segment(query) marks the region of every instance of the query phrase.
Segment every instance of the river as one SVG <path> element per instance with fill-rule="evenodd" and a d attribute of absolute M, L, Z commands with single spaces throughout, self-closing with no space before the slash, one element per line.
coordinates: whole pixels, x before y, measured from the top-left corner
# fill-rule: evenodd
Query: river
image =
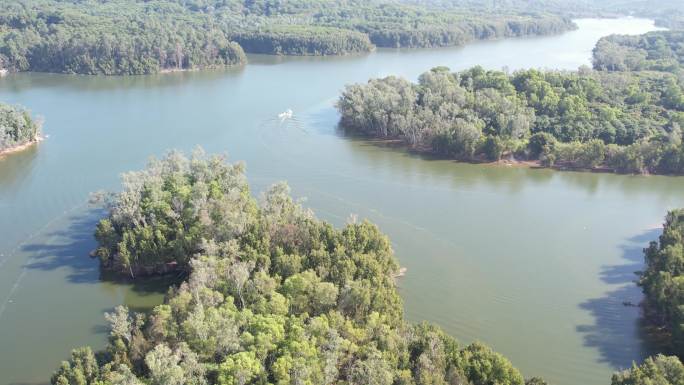
<path fill-rule="evenodd" d="M 590 64 L 591 50 L 599 37 L 612 33 L 641 33 L 655 29 L 649 20 L 628 18 L 608 20 L 578 20 L 580 29 L 557 36 L 483 42 L 455 48 L 378 51 L 364 56 L 286 58 L 251 55 L 245 68 L 131 77 L 96 77 L 24 73 L 0 78 L 0 101 L 23 104 L 45 119 L 46 140 L 31 149 L 0 160 L 0 384 L 43 384 L 72 348 L 87 344 L 101 348 L 107 336 L 102 313 L 121 303 L 144 310 L 162 301 L 165 284 L 118 284 L 99 279 L 97 260 L 88 258 L 94 225 L 102 213 L 86 204 L 90 191 L 118 189 L 121 172 L 142 168 L 148 158 L 174 148 L 190 151 L 199 144 L 208 152 L 228 153 L 231 160 L 243 160 L 255 195 L 276 181 L 287 180 L 297 197 L 308 197 L 306 202 L 320 217 L 341 225 L 352 214 L 375 221 L 390 236 L 400 262 L 409 270 L 399 283 L 409 321 L 433 321 L 465 343 L 479 339 L 505 355 L 527 376 L 540 375 L 556 385 L 608 385 L 611 373 L 650 353 L 640 328 L 638 308 L 623 306 L 623 302 L 639 303 L 642 295 L 632 282 L 642 263 L 641 249 L 657 236 L 666 210 L 684 205 L 684 178 L 583 173 L 435 161 L 343 136 L 336 128 L 338 116 L 332 105 L 345 84 L 393 74 L 415 79 L 421 72 L 441 64 L 458 70 L 477 64 L 494 69 L 542 68 L 571 69 Z M 295 112 L 293 118 L 281 124 L 276 115 L 289 108 Z"/>

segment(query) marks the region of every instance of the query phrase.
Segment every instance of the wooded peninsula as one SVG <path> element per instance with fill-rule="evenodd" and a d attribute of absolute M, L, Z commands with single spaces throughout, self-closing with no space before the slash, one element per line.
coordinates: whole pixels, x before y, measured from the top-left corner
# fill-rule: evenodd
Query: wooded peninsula
<path fill-rule="evenodd" d="M 512 74 L 475 67 L 464 71 L 453 73 L 446 67 L 434 68 L 420 76 L 417 84 L 392 76 L 346 87 L 337 104 L 341 116 L 340 125 L 345 131 L 382 139 L 398 139 L 414 150 L 463 161 L 536 161 L 539 165 L 558 168 L 591 169 L 628 173 L 684 174 L 684 151 L 682 145 L 682 128 L 684 124 L 684 79 L 681 68 L 684 52 L 681 47 L 683 34 L 679 32 L 656 32 L 637 37 L 613 36 L 601 40 L 594 51 L 596 71 L 585 67 L 575 72 L 528 70 L 517 71 Z"/>
<path fill-rule="evenodd" d="M 40 123 L 33 118 L 27 110 L 22 107 L 7 105 L 0 102 L 0 155 L 13 151 L 36 142 L 40 139 Z"/>

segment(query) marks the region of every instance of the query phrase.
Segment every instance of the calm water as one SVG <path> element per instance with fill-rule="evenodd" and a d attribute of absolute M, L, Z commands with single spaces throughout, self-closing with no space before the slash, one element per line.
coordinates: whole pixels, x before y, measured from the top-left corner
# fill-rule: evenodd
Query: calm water
<path fill-rule="evenodd" d="M 46 119 L 44 129 L 49 138 L 34 149 L 0 159 L 0 384 L 42 384 L 72 348 L 86 344 L 102 346 L 106 337 L 102 313 L 123 302 L 136 309 L 146 309 L 162 300 L 164 284 L 128 285 L 100 281 L 97 263 L 86 256 L 94 246 L 91 233 L 100 213 L 86 205 L 89 191 L 118 188 L 120 172 L 143 167 L 148 157 L 174 147 L 188 151 L 199 144 L 209 152 L 227 152 L 232 160 L 245 160 L 255 194 L 278 180 L 288 180 L 296 196 L 305 197 L 319 216 L 341 225 L 351 213 L 371 219 L 392 237 L 397 256 L 409 272 L 399 284 L 410 321 L 433 320 L 464 342 L 480 339 L 507 356 L 528 376 L 542 375 L 556 385 L 608 385 L 610 374 L 649 353 L 639 328 L 638 309 L 623 306 L 623 301 L 639 302 L 640 294 L 631 282 L 641 265 L 641 248 L 656 236 L 665 210 L 684 205 L 684 178 L 623 176 L 463 164 L 429 160 L 344 137 L 335 130 L 338 117 L 332 105 L 343 85 L 393 73 L 415 79 L 422 71 L 441 64 L 459 70 L 476 64 L 495 69 L 532 67 L 570 69 L 589 64 L 590 51 L 599 37 L 612 33 L 641 33 L 654 29 L 650 21 L 634 19 L 579 21 L 580 30 L 553 37 L 480 43 L 461 48 L 428 50 L 382 50 L 366 56 L 335 58 L 282 58 L 250 56 L 251 65 L 233 70 L 118 78 L 25 74 L 0 79 L 0 100 L 24 104 Z M 295 119 L 280 124 L 276 114 L 291 107 Z"/>

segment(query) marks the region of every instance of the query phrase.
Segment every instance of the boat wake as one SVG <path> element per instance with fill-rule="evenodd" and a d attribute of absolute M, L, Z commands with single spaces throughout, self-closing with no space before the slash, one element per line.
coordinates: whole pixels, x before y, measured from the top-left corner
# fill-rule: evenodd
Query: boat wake
<path fill-rule="evenodd" d="M 278 118 L 282 121 L 284 121 L 293 117 L 293 112 L 291 109 L 287 109 L 287 110 L 279 114 L 278 113 Z"/>
<path fill-rule="evenodd" d="M 267 131 L 276 130 L 281 133 L 289 131 L 294 130 L 304 133 L 308 133 L 304 127 L 304 122 L 296 117 L 291 109 L 287 109 L 287 110 L 283 112 L 278 114 L 277 117 L 268 119 L 261 123 L 261 128 L 267 130 Z"/>

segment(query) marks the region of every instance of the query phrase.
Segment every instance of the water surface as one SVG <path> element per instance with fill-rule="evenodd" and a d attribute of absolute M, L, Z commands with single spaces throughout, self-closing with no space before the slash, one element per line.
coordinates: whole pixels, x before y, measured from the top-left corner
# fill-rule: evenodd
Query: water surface
<path fill-rule="evenodd" d="M 161 155 L 170 147 L 189 151 L 199 144 L 209 152 L 228 153 L 231 160 L 244 160 L 255 194 L 279 180 L 287 180 L 297 197 L 308 197 L 307 204 L 321 217 L 341 226 L 352 213 L 376 222 L 391 238 L 401 264 L 409 269 L 399 286 L 410 321 L 433 320 L 464 343 L 479 339 L 509 357 L 527 376 L 540 375 L 557 385 L 608 384 L 611 372 L 643 358 L 649 351 L 640 332 L 638 309 L 621 304 L 640 301 L 641 295 L 631 282 L 641 265 L 641 249 L 656 236 L 665 210 L 684 205 L 684 178 L 624 176 L 464 164 L 424 159 L 399 151 L 344 137 L 336 129 L 338 117 L 332 105 L 345 84 L 393 74 L 414 78 L 437 64 L 459 69 L 478 64 L 494 69 L 544 68 L 571 69 L 590 64 L 591 50 L 599 37 L 612 33 L 641 33 L 654 29 L 652 22 L 638 19 L 579 20 L 580 29 L 559 36 L 478 43 L 456 49 L 380 50 L 369 55 L 334 58 L 283 58 L 251 55 L 249 66 L 229 70 L 128 77 L 101 77 L 30 74 L 13 75 L 0 80 L 0 100 L 24 105 L 45 118 L 44 132 L 50 137 L 38 146 L 0 161 L 0 384 L 42 384 L 72 348 L 82 345 L 103 346 L 106 336 L 102 313 L 121 303 L 143 310 L 163 300 L 164 282 L 134 286 L 100 280 L 97 263 L 86 256 L 95 245 L 91 233 L 102 212 L 87 206 L 88 193 L 103 189 L 118 189 L 120 172 L 142 168 L 150 155 Z M 295 119 L 280 124 L 276 114 L 291 107 Z"/>

